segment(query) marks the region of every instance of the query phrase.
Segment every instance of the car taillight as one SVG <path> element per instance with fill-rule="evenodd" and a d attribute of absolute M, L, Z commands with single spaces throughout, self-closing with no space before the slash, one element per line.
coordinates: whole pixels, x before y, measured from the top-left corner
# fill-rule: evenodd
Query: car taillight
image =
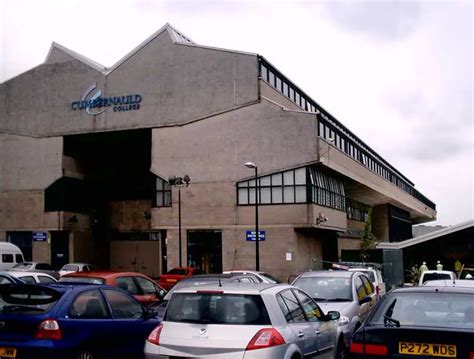
<path fill-rule="evenodd" d="M 375 355 L 384 356 L 388 355 L 388 350 L 387 346 L 383 345 L 375 344 L 368 344 L 351 342 L 350 351 L 352 353 L 358 354 Z"/>
<path fill-rule="evenodd" d="M 267 329 L 262 329 L 257 332 L 247 345 L 246 350 L 252 350 L 266 348 L 280 345 L 285 344 L 285 340 L 277 330 L 273 328 L 265 328 Z"/>
<path fill-rule="evenodd" d="M 157 326 L 149 335 L 147 338 L 147 341 L 153 344 L 158 345 L 159 345 L 159 341 L 161 332 L 163 327 L 162 323 L 161 325 Z"/>
<path fill-rule="evenodd" d="M 47 319 L 40 323 L 40 324 L 36 333 L 35 334 L 35 338 L 38 339 L 45 339 L 58 340 L 62 339 L 62 334 L 59 325 L 57 321 L 52 319 Z"/>
<path fill-rule="evenodd" d="M 469 359 L 474 359 L 474 352 L 470 352 L 470 354 Z"/>
<path fill-rule="evenodd" d="M 380 292 L 380 288 L 377 284 L 376 289 L 376 293 L 378 296 Z"/>

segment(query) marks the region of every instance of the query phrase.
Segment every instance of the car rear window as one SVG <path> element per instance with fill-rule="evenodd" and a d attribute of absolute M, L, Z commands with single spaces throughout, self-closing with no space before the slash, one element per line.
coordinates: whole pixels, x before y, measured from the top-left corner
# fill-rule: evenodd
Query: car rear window
<path fill-rule="evenodd" d="M 169 274 L 184 275 L 185 275 L 189 272 L 188 271 L 187 269 L 183 269 L 175 268 L 173 269 L 172 269 L 165 274 Z"/>
<path fill-rule="evenodd" d="M 89 277 L 71 276 L 64 276 L 59 279 L 59 282 L 69 282 L 82 283 L 101 284 L 105 284 L 105 280 L 102 278 Z"/>
<path fill-rule="evenodd" d="M 449 274 L 445 273 L 425 273 L 423 276 L 423 283 L 432 280 L 438 280 L 451 279 L 451 277 Z"/>
<path fill-rule="evenodd" d="M 79 266 L 75 265 L 73 265 L 67 264 L 69 265 L 64 265 L 61 269 L 61 270 L 68 271 L 75 271 L 75 272 L 79 271 Z"/>
<path fill-rule="evenodd" d="M 48 311 L 51 307 L 55 305 L 62 295 L 61 293 L 54 290 L 54 289 L 37 285 L 15 285 L 4 285 L 0 290 L 0 311 L 3 313 L 28 314 L 41 314 Z"/>
<path fill-rule="evenodd" d="M 172 300 L 169 303 L 165 315 L 164 321 L 189 323 L 212 324 L 239 325 L 270 325 L 271 323 L 265 306 L 260 295 L 227 294 L 221 293 L 197 293 L 175 293 Z"/>
<path fill-rule="evenodd" d="M 376 310 L 373 317 L 369 321 L 371 325 L 382 325 L 388 327 L 398 327 L 411 326 L 418 327 L 433 326 L 443 328 L 469 329 L 474 330 L 474 294 L 448 293 L 434 292 L 406 293 L 392 293 Z"/>

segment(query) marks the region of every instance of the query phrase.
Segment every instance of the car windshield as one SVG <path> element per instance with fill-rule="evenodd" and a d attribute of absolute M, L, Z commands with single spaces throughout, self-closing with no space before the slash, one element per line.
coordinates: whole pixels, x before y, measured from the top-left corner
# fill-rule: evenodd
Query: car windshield
<path fill-rule="evenodd" d="M 380 325 L 389 327 L 396 326 L 412 326 L 416 327 L 433 326 L 443 328 L 452 328 L 463 329 L 470 328 L 474 331 L 474 306 L 473 295 L 466 294 L 433 292 L 431 293 L 424 292 L 422 293 L 394 293 L 383 302 L 376 310 L 373 317 L 369 320 L 369 325 Z"/>
<path fill-rule="evenodd" d="M 172 300 L 168 304 L 165 316 L 164 321 L 189 323 L 212 324 L 241 325 L 271 325 L 270 320 L 261 296 L 257 295 L 229 294 L 219 293 L 175 293 Z"/>
<path fill-rule="evenodd" d="M 59 279 L 59 282 L 71 282 L 82 283 L 101 284 L 105 284 L 105 279 L 101 278 L 87 277 L 73 276 L 67 277 L 69 276 L 64 276 Z"/>
<path fill-rule="evenodd" d="M 75 271 L 73 272 L 79 271 L 79 266 L 75 265 L 68 264 L 64 265 L 61 269 L 61 270 L 66 271 Z"/>
<path fill-rule="evenodd" d="M 302 289 L 303 290 L 316 300 L 323 301 L 353 301 L 352 297 L 351 282 L 350 278 L 340 277 L 300 277 L 292 284 Z"/>
<path fill-rule="evenodd" d="M 188 271 L 187 269 L 175 268 L 173 269 L 172 269 L 165 274 L 183 275 L 185 275 L 189 272 Z"/>

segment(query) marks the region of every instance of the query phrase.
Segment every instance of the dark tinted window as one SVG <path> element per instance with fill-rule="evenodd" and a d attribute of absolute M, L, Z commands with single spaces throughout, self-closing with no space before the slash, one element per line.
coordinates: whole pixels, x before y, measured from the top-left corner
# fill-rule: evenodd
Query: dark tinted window
<path fill-rule="evenodd" d="M 51 265 L 50 265 L 46 263 L 39 263 L 36 265 L 36 269 L 41 270 L 52 270 L 52 269 Z"/>
<path fill-rule="evenodd" d="M 304 293 L 300 291 L 295 290 L 294 293 L 299 301 L 303 309 L 304 313 L 306 317 L 309 321 L 317 321 L 322 315 L 320 309 L 317 304 L 313 301 L 314 300 Z"/>
<path fill-rule="evenodd" d="M 0 284 L 6 284 L 13 283 L 15 282 L 11 279 L 5 276 L 0 275 Z"/>
<path fill-rule="evenodd" d="M 32 276 L 22 276 L 20 279 L 29 284 L 36 284 L 36 281 L 34 277 Z"/>
<path fill-rule="evenodd" d="M 142 305 L 125 294 L 117 291 L 111 290 L 103 290 L 109 302 L 114 318 L 117 319 L 133 318 L 138 319 L 143 317 L 143 310 Z"/>
<path fill-rule="evenodd" d="M 16 254 L 15 257 L 16 263 L 22 263 L 23 261 L 23 256 L 20 254 Z"/>
<path fill-rule="evenodd" d="M 425 273 L 423 276 L 423 283 L 427 281 L 434 280 L 438 280 L 451 279 L 451 277 L 449 274 L 445 273 Z"/>
<path fill-rule="evenodd" d="M 34 285 L 23 285 L 21 286 L 14 286 L 3 288 L 0 292 L 0 310 L 4 313 L 15 313 L 15 315 L 23 315 L 42 314 L 50 309 L 58 301 L 62 294 L 53 289 Z"/>
<path fill-rule="evenodd" d="M 53 279 L 49 277 L 42 275 L 38 275 L 38 279 L 40 283 L 54 283 L 57 282 Z"/>
<path fill-rule="evenodd" d="M 13 263 L 13 258 L 14 258 L 13 254 L 2 254 L 2 262 L 5 263 Z"/>
<path fill-rule="evenodd" d="M 172 300 L 169 302 L 164 321 L 210 324 L 233 324 L 240 325 L 244 324 L 253 325 L 271 325 L 270 320 L 262 298 L 258 295 L 222 294 L 224 293 L 175 293 Z"/>

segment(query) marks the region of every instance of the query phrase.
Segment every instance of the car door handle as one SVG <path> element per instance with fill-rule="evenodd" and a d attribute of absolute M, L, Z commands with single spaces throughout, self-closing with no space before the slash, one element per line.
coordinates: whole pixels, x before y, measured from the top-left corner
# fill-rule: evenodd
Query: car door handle
<path fill-rule="evenodd" d="M 304 337 L 304 333 L 302 332 L 298 332 L 297 336 L 300 338 Z"/>
<path fill-rule="evenodd" d="M 318 330 L 315 331 L 316 335 L 318 335 L 322 333 Z"/>

